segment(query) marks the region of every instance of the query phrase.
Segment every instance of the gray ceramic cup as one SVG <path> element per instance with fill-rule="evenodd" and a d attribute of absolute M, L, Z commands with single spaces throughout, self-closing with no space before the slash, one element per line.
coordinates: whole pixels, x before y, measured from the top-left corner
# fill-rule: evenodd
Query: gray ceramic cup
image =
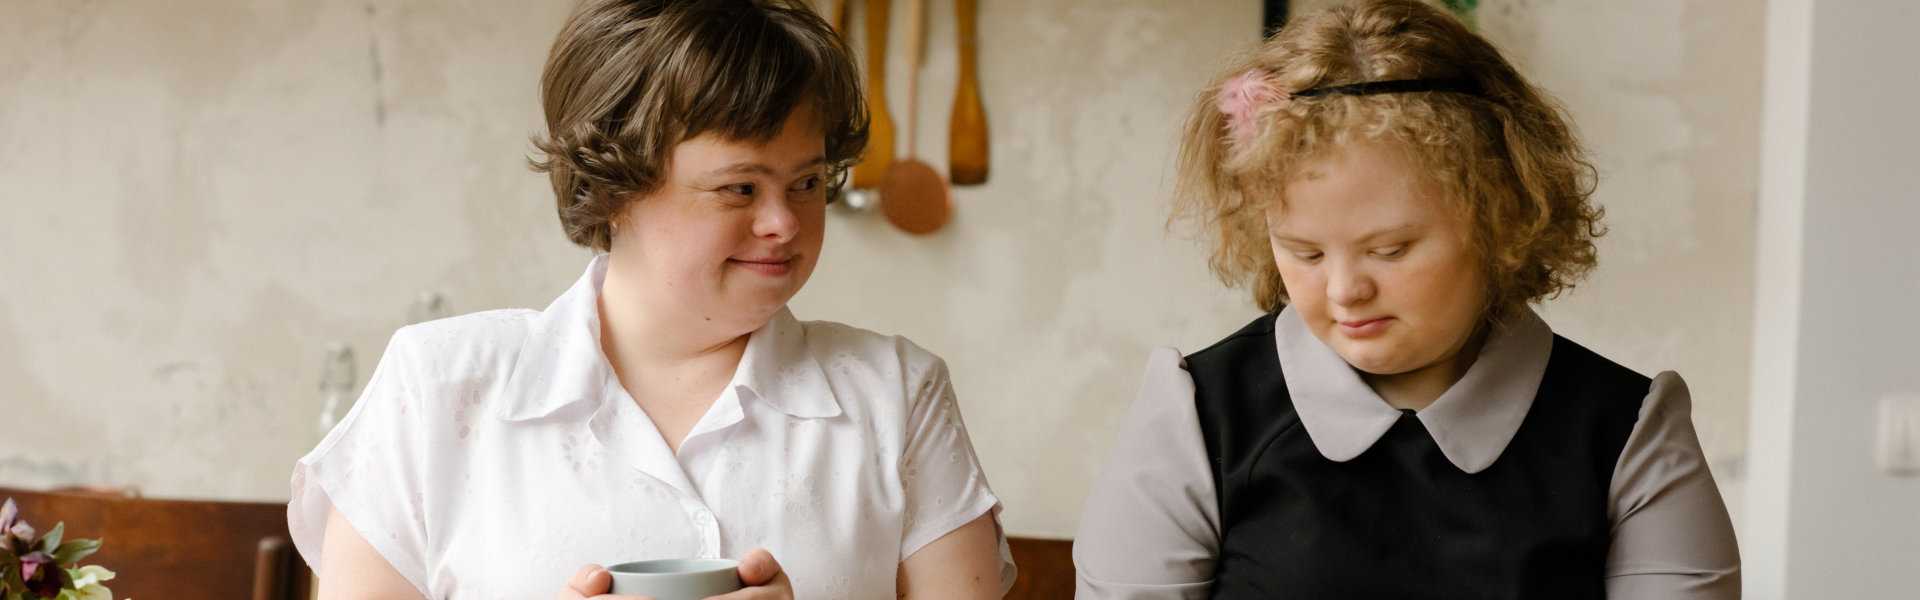
<path fill-rule="evenodd" d="M 610 592 L 614 594 L 647 596 L 659 600 L 699 600 L 737 590 L 743 587 L 737 571 L 740 562 L 730 559 L 685 558 L 642 561 L 617 564 L 607 568 L 613 579 Z"/>

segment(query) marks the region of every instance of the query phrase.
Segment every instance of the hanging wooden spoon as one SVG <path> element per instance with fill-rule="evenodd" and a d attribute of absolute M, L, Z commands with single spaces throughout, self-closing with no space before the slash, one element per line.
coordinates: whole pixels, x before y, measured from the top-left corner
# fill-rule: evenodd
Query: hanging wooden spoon
<path fill-rule="evenodd" d="M 977 82 L 976 55 L 976 0 L 955 0 L 959 62 L 958 81 L 950 124 L 949 143 L 949 172 L 953 185 L 974 185 L 984 183 L 988 175 L 988 132 Z"/>
<path fill-rule="evenodd" d="M 927 234 L 939 230 L 948 220 L 952 211 L 951 191 L 942 176 L 929 165 L 914 157 L 916 122 L 916 102 L 918 74 L 924 58 L 924 0 L 909 0 L 907 40 L 908 63 L 903 141 L 906 156 L 889 167 L 880 185 L 879 198 L 882 213 L 899 228 L 913 234 Z"/>
<path fill-rule="evenodd" d="M 831 23 L 835 31 L 839 36 L 842 42 L 851 45 L 852 36 L 848 29 L 850 24 L 848 0 L 832 0 L 831 4 L 832 8 Z"/>
<path fill-rule="evenodd" d="M 851 186 L 856 189 L 867 189 L 879 186 L 894 157 L 894 128 L 885 99 L 885 70 L 888 27 L 890 23 L 889 0 L 867 0 L 865 9 L 867 89 L 868 107 L 870 120 L 869 139 L 864 160 L 853 168 Z"/>

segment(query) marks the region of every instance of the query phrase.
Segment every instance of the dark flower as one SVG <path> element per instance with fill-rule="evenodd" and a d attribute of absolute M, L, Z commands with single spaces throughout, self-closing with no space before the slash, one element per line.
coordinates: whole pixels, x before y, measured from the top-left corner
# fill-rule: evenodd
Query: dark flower
<path fill-rule="evenodd" d="M 22 573 L 22 578 L 27 585 L 28 590 L 44 598 L 55 598 L 69 583 L 68 575 L 57 564 L 54 557 L 44 552 L 33 552 L 20 557 Z"/>

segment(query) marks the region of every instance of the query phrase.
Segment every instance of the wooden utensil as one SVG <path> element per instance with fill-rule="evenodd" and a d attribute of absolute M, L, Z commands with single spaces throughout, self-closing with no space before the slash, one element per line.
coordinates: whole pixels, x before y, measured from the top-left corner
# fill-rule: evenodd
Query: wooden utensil
<path fill-rule="evenodd" d="M 888 170 L 894 155 L 894 129 L 885 98 L 885 70 L 888 27 L 890 23 L 889 0 L 867 0 L 865 9 L 867 89 L 868 107 L 870 120 L 869 139 L 864 160 L 853 168 L 852 187 L 856 189 L 877 187 Z"/>
<path fill-rule="evenodd" d="M 958 81 L 950 124 L 949 143 L 949 172 L 953 185 L 975 185 L 987 181 L 989 147 L 987 127 L 977 82 L 976 57 L 976 0 L 955 0 L 959 64 Z"/>
<path fill-rule="evenodd" d="M 832 5 L 833 9 L 832 16 L 832 23 L 836 32 L 840 37 L 843 42 L 850 43 L 851 39 L 851 34 L 847 31 L 850 23 L 847 0 L 832 0 Z"/>
<path fill-rule="evenodd" d="M 899 228 L 913 234 L 927 234 L 939 230 L 950 218 L 952 210 L 951 192 L 945 180 L 930 166 L 914 157 L 916 122 L 916 103 L 918 74 L 924 58 L 924 0 L 909 0 L 907 45 L 908 63 L 903 141 L 906 157 L 890 166 L 881 182 L 879 198 L 882 213 Z"/>

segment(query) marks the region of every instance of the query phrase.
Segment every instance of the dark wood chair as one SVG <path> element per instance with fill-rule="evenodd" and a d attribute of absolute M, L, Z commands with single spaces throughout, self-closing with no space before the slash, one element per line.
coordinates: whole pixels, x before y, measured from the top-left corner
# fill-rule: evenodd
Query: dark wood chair
<path fill-rule="evenodd" d="M 310 596 L 311 573 L 292 545 L 288 531 L 285 504 L 151 499 L 112 490 L 76 489 L 47 492 L 0 488 L 0 502 L 9 497 L 17 503 L 21 517 L 43 532 L 64 521 L 67 539 L 99 539 L 103 548 L 81 564 L 96 564 L 116 572 L 116 578 L 106 583 L 116 598 L 307 600 Z"/>
<path fill-rule="evenodd" d="M 1071 556 L 1072 540 L 1064 540 L 1013 537 L 1008 538 L 1010 550 L 1018 570 L 1018 576 L 1013 586 L 1005 598 L 1009 600 L 1072 600 L 1075 589 L 1075 571 Z"/>

